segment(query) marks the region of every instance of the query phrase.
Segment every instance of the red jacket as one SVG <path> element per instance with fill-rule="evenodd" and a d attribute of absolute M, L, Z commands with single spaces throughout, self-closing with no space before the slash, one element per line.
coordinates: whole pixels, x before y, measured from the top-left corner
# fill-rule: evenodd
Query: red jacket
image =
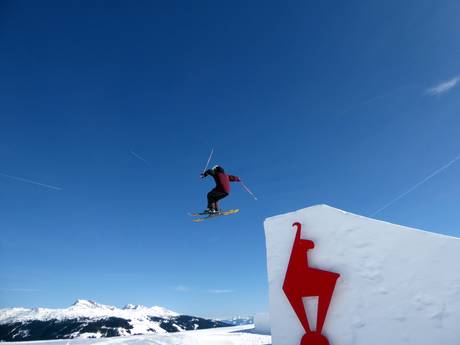
<path fill-rule="evenodd" d="M 230 175 L 228 175 L 224 172 L 209 170 L 207 170 L 204 175 L 206 176 L 210 175 L 214 178 L 216 185 L 215 190 L 222 192 L 229 193 L 231 188 L 230 187 L 230 182 L 240 182 L 240 178 L 236 176 Z"/>

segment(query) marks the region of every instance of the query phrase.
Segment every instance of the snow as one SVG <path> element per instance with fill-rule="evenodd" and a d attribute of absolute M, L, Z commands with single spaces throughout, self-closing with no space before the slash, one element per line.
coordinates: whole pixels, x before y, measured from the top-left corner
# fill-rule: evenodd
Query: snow
<path fill-rule="evenodd" d="M 257 333 L 264 334 L 270 334 L 270 321 L 269 314 L 267 313 L 256 313 L 254 317 L 254 322 L 255 330 Z"/>
<path fill-rule="evenodd" d="M 26 308 L 12 308 L 0 309 L 0 324 L 16 321 L 20 322 L 30 320 L 40 320 L 42 321 L 54 319 L 61 320 L 79 318 L 91 318 L 93 319 L 111 317 L 116 317 L 132 320 L 135 332 L 151 327 L 151 323 L 147 317 L 156 317 L 167 318 L 180 315 L 177 313 L 159 306 L 148 307 L 137 305 L 127 305 L 122 309 L 112 306 L 101 304 L 87 300 L 77 300 L 72 306 L 62 309 L 34 308 L 30 309 Z M 158 326 L 158 332 L 165 332 Z"/>
<path fill-rule="evenodd" d="M 315 268 L 340 273 L 323 331 L 332 345 L 386 345 L 390 344 L 405 345 L 460 345 L 460 271 L 458 267 L 460 260 L 460 239 L 388 223 L 352 214 L 322 204 L 290 213 L 269 218 L 264 223 L 266 236 L 270 307 L 271 332 L 274 345 L 299 344 L 304 331 L 285 295 L 282 288 L 295 234 L 294 221 L 303 224 L 301 238 L 312 240 L 316 247 L 308 252 L 309 265 Z"/>
<path fill-rule="evenodd" d="M 101 338 L 102 336 L 103 335 L 99 332 L 95 333 L 81 333 L 79 336 L 84 339 L 95 338 Z"/>
<path fill-rule="evenodd" d="M 270 336 L 257 334 L 253 333 L 253 325 L 243 325 L 245 326 L 228 327 L 191 331 L 186 331 L 178 333 L 169 333 L 165 334 L 107 338 L 99 339 L 83 339 L 79 338 L 70 340 L 61 340 L 22 342 L 15 342 L 14 345 L 145 345 L 239 345 L 271 345 L 271 340 Z"/>
<path fill-rule="evenodd" d="M 245 325 L 252 324 L 254 323 L 254 319 L 251 315 L 250 317 L 244 316 L 236 316 L 230 319 L 216 319 L 217 321 L 221 321 L 230 325 L 238 326 L 239 325 Z"/>

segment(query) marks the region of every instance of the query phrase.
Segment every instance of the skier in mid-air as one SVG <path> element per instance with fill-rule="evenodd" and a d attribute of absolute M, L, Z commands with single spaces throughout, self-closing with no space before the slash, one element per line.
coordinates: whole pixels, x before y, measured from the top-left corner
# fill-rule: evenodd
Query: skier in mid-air
<path fill-rule="evenodd" d="M 222 167 L 218 165 L 216 165 L 211 169 L 206 170 L 200 177 L 204 178 L 208 176 L 212 176 L 214 178 L 216 185 L 207 195 L 208 204 L 208 208 L 203 213 L 214 214 L 221 212 L 219 210 L 218 201 L 228 196 L 230 192 L 230 182 L 241 182 L 240 178 L 236 176 L 231 175 L 227 175 Z"/>

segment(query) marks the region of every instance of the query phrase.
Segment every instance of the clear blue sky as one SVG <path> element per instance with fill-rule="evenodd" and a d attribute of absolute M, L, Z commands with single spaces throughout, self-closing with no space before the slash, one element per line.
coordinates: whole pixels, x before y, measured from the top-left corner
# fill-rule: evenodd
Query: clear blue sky
<path fill-rule="evenodd" d="M 160 305 L 187 314 L 221 317 L 267 310 L 267 283 L 262 222 L 265 217 L 321 203 L 368 216 L 460 154 L 460 98 L 459 1 L 385 1 L 39 1 L 1 1 L 0 6 L 0 226 L 0 306 L 33 306 L 64 307 L 81 297 L 119 306 L 129 303 Z M 460 237 L 459 203 L 460 199 L 460 162 L 456 162 L 375 216 L 384 220 Z M 202 210 L 212 181 L 198 179 L 212 146 L 215 150 L 215 162 L 244 179 L 260 200 L 255 201 L 237 185 L 222 207 L 241 208 L 239 215 L 194 225 L 186 212 Z M 17 180 L 13 176 L 60 188 L 58 189 Z"/>

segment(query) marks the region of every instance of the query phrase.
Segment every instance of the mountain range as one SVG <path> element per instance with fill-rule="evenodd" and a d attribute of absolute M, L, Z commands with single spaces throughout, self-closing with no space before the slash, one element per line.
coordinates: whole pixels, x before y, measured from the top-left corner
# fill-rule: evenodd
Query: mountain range
<path fill-rule="evenodd" d="M 150 307 L 129 304 L 122 308 L 101 304 L 87 300 L 77 300 L 72 306 L 62 309 L 34 308 L 10 308 L 0 309 L 0 341 L 19 341 L 82 338 L 91 338 L 176 332 L 229 326 L 239 321 L 227 322 L 187 315 L 183 315 L 159 306 Z"/>

